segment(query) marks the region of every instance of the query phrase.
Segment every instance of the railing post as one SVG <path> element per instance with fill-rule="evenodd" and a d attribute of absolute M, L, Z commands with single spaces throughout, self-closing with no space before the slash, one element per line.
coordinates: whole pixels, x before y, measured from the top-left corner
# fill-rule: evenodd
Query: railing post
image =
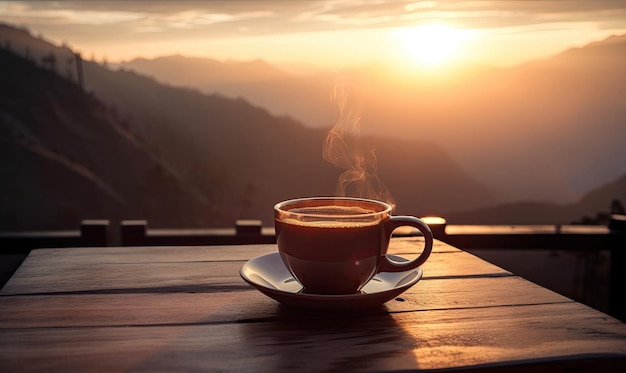
<path fill-rule="evenodd" d="M 82 220 L 80 230 L 80 237 L 82 245 L 90 247 L 101 247 L 109 245 L 109 220 Z"/>
<path fill-rule="evenodd" d="M 445 241 L 446 235 L 446 229 L 447 223 L 446 219 L 442 217 L 432 216 L 427 216 L 425 217 L 421 217 L 420 219 L 429 226 L 434 238 L 440 240 Z"/>
<path fill-rule="evenodd" d="M 237 236 L 261 236 L 262 221 L 258 220 L 237 220 L 235 223 L 235 230 Z"/>
<path fill-rule="evenodd" d="M 121 242 L 122 246 L 130 246 L 145 245 L 147 233 L 147 220 L 126 220 L 121 222 L 120 229 L 121 238 Z"/>
<path fill-rule="evenodd" d="M 611 255 L 609 307 L 609 313 L 622 321 L 626 321 L 626 296 L 624 296 L 624 283 L 626 283 L 626 215 L 611 215 L 608 225 L 609 231 L 609 243 Z"/>

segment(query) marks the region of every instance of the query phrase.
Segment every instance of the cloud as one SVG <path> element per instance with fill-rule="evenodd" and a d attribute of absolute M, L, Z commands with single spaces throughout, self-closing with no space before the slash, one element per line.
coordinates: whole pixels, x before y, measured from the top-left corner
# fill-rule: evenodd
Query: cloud
<path fill-rule="evenodd" d="M 85 27 L 94 27 L 116 25 L 131 33 L 140 33 L 147 29 L 154 31 L 210 30 L 212 36 L 232 36 L 240 33 L 257 34 L 276 34 L 368 28 L 408 26 L 422 23 L 446 21 L 463 28 L 486 28 L 509 27 L 542 23 L 575 22 L 596 22 L 599 28 L 605 27 L 610 28 L 626 20 L 626 2 L 620 1 L 418 1 L 396 0 L 389 1 L 341 0 L 320 1 L 54 1 L 24 1 L 10 2 L 0 9 L 0 17 L 5 20 L 15 19 L 21 23 L 38 25 L 81 24 Z"/>
<path fill-rule="evenodd" d="M 389 44 L 379 40 L 376 48 L 370 47 L 374 38 L 382 39 L 394 29 L 434 23 L 441 23 L 482 36 L 471 45 L 473 55 L 488 55 L 489 61 L 509 55 L 516 59 L 525 54 L 540 53 L 546 55 L 571 46 L 616 34 L 626 33 L 626 1 L 484 1 L 452 0 L 442 1 L 374 0 L 254 1 L 233 0 L 223 1 L 0 1 L 0 21 L 24 27 L 58 42 L 70 41 L 74 45 L 123 58 L 139 53 L 153 55 L 191 50 L 193 54 L 221 55 L 230 58 L 265 58 L 272 53 L 295 56 L 314 55 L 332 55 L 337 61 L 346 55 L 357 56 L 364 50 L 377 50 L 368 58 L 378 57 Z M 511 44 L 521 51 L 511 55 Z M 325 51 L 309 52 L 320 45 Z"/>

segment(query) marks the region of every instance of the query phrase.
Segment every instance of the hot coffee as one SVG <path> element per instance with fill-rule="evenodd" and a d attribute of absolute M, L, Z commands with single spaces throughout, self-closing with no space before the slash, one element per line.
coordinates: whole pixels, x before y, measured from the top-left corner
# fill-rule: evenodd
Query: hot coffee
<path fill-rule="evenodd" d="M 387 245 L 392 230 L 401 225 L 413 225 L 430 236 L 416 267 L 425 261 L 429 254 L 432 246 L 432 236 L 427 226 L 416 218 L 408 217 L 390 217 L 391 207 L 381 202 L 360 199 L 342 198 L 310 198 L 283 202 L 275 206 L 275 225 L 278 248 L 284 262 L 294 276 L 304 287 L 306 292 L 322 294 L 348 294 L 356 292 L 382 268 L 388 271 L 409 270 L 407 265 L 390 262 L 386 257 Z"/>

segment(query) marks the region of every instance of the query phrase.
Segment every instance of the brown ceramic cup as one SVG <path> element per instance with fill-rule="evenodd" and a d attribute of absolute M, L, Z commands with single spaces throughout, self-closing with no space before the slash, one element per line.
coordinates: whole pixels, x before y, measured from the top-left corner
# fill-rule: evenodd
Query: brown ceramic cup
<path fill-rule="evenodd" d="M 391 216 L 391 205 L 378 201 L 356 198 L 332 197 L 313 197 L 290 200 L 278 203 L 274 207 L 276 235 L 278 248 L 281 258 L 294 277 L 302 284 L 306 293 L 315 294 L 351 294 L 359 292 L 363 286 L 379 272 L 398 272 L 411 270 L 423 264 L 428 258 L 432 250 L 433 236 L 428 226 L 416 217 L 408 216 Z M 400 226 L 409 226 L 417 228 L 425 237 L 425 244 L 421 254 L 415 259 L 404 262 L 393 261 L 386 255 L 392 232 Z"/>

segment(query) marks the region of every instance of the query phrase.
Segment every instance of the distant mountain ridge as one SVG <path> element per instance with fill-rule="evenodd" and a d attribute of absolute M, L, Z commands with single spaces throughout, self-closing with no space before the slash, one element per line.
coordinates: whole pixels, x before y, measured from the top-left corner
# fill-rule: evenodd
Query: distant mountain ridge
<path fill-rule="evenodd" d="M 121 69 L 133 71 L 153 78 L 162 83 L 193 88 L 208 94 L 218 94 L 232 98 L 243 98 L 255 105 L 264 108 L 274 115 L 291 117 L 298 121 L 314 127 L 326 127 L 333 124 L 337 117 L 337 110 L 329 99 L 334 83 L 332 75 L 325 74 L 312 79 L 308 77 L 304 79 L 288 73 L 261 60 L 240 62 L 236 61 L 228 61 L 224 62 L 211 59 L 175 55 L 148 59 L 140 58 L 117 65 Z"/>
<path fill-rule="evenodd" d="M 626 201 L 626 173 L 623 176 L 592 191 L 575 203 L 561 205 L 539 202 L 520 202 L 480 208 L 467 211 L 457 211 L 446 214 L 448 224 L 466 224 L 470 222 L 474 224 L 561 224 L 584 223 L 585 218 L 594 219 L 600 214 L 609 215 L 612 202 L 617 200 L 623 205 Z"/>
<path fill-rule="evenodd" d="M 227 83 L 240 82 L 271 81 L 277 77 L 281 77 L 285 74 L 276 68 L 261 60 L 249 61 L 237 61 L 223 62 L 205 58 L 185 57 L 181 55 L 174 55 L 154 58 L 155 59 L 138 58 L 128 63 L 120 63 L 119 67 L 125 69 L 131 68 L 139 73 L 147 74 L 155 78 L 160 82 L 169 83 L 176 79 L 178 84 L 191 87 L 201 83 L 206 79 L 216 83 L 223 82 Z M 180 75 L 184 71 L 186 75 Z M 172 65 L 176 68 L 171 69 Z"/>

